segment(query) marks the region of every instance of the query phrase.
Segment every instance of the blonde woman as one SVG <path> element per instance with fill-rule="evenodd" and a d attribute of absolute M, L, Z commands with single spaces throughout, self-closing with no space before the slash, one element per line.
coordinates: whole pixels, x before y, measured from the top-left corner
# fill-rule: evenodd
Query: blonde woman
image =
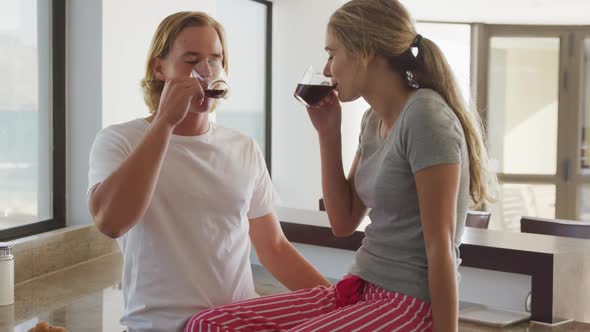
<path fill-rule="evenodd" d="M 478 124 L 462 103 L 453 75 L 440 50 L 431 40 L 418 34 L 410 16 L 397 0 L 353 0 L 346 3 L 332 15 L 327 28 L 326 47 L 329 57 L 323 73 L 337 85 L 336 91 L 307 110 L 318 133 L 321 151 L 323 197 L 333 232 L 336 236 L 347 236 L 353 233 L 370 209 L 371 224 L 366 228 L 363 244 L 356 254 L 348 275 L 334 287 L 313 289 L 252 300 L 202 312 L 190 321 L 185 331 L 204 330 L 217 327 L 224 331 L 413 331 L 458 331 L 457 273 L 460 242 L 470 198 L 477 205 L 489 198 L 487 184 L 491 178 L 485 168 L 486 156 Z M 363 116 L 358 150 L 348 177 L 344 175 L 341 152 L 341 103 L 354 100 L 362 96 L 372 107 Z"/>
<path fill-rule="evenodd" d="M 253 139 L 235 131 L 211 122 L 208 117 L 215 104 L 214 100 L 205 97 L 201 82 L 189 75 L 195 69 L 205 80 L 221 70 L 227 70 L 228 61 L 223 30 L 220 24 L 206 14 L 197 12 L 180 12 L 165 18 L 159 26 L 152 41 L 142 87 L 151 116 L 105 128 L 98 134 L 91 151 L 89 178 L 89 208 L 96 226 L 106 235 L 116 238 L 124 256 L 123 281 L 125 312 L 121 322 L 131 331 L 180 331 L 189 317 L 200 310 L 258 296 L 254 290 L 250 261 L 251 242 L 261 262 L 287 287 L 293 290 L 329 284 L 294 248 L 283 235 L 273 208 L 276 197 L 261 151 Z"/>

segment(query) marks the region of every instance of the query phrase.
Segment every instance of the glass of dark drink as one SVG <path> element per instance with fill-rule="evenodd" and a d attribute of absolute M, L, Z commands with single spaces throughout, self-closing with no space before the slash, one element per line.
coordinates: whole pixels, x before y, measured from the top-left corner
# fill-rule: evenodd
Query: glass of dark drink
<path fill-rule="evenodd" d="M 305 72 L 294 93 L 294 97 L 307 107 L 309 107 L 315 104 L 328 95 L 335 87 L 332 83 L 331 79 L 319 72 L 315 72 L 313 66 L 309 66 Z"/>
<path fill-rule="evenodd" d="M 212 75 L 206 79 L 202 77 L 196 69 L 193 69 L 191 73 L 191 77 L 197 78 L 201 81 L 205 82 L 205 86 L 204 91 L 206 97 L 219 99 L 222 98 L 226 99 L 229 95 L 229 86 L 228 82 L 227 77 L 223 68 L 215 68 L 211 68 Z"/>

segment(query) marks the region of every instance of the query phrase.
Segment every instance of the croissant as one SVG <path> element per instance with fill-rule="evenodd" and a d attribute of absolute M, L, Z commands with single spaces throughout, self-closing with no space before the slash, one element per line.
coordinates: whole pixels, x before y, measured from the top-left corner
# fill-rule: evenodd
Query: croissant
<path fill-rule="evenodd" d="M 67 332 L 65 328 L 61 327 L 54 326 L 50 326 L 47 322 L 40 322 L 34 327 L 28 330 L 28 332 Z"/>

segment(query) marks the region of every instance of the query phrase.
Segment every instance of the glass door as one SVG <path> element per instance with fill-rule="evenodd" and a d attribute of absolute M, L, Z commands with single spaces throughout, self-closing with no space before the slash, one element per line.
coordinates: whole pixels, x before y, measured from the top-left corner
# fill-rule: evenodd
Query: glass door
<path fill-rule="evenodd" d="M 590 222 L 590 28 L 579 28 L 574 35 L 573 42 L 574 56 L 575 60 L 573 73 L 580 74 L 572 78 L 582 87 L 576 90 L 579 94 L 578 103 L 579 107 L 575 110 L 574 115 L 577 125 L 573 128 L 573 132 L 575 143 L 574 167 L 574 174 L 573 178 L 574 186 L 571 190 L 575 192 L 577 196 L 573 207 L 573 211 L 577 219 L 583 221 Z"/>
<path fill-rule="evenodd" d="M 567 148 L 571 140 L 570 97 L 571 91 L 567 89 L 568 69 L 573 61 L 568 52 L 571 46 L 571 32 L 562 27 L 509 26 L 487 25 L 479 27 L 479 37 L 482 42 L 478 59 L 478 72 L 480 77 L 477 89 L 477 100 L 486 128 L 491 167 L 498 173 L 500 183 L 496 202 L 489 207 L 492 213 L 490 228 L 519 231 L 521 216 L 532 216 L 548 218 L 567 218 L 572 216 L 572 192 L 569 184 L 573 168 L 571 149 Z"/>

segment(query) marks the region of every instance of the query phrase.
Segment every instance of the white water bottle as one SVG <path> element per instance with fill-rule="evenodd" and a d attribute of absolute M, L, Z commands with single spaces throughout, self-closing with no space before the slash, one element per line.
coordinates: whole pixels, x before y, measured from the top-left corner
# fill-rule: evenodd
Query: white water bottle
<path fill-rule="evenodd" d="M 0 306 L 10 305 L 14 303 L 14 257 L 12 251 L 12 246 L 0 244 Z"/>

